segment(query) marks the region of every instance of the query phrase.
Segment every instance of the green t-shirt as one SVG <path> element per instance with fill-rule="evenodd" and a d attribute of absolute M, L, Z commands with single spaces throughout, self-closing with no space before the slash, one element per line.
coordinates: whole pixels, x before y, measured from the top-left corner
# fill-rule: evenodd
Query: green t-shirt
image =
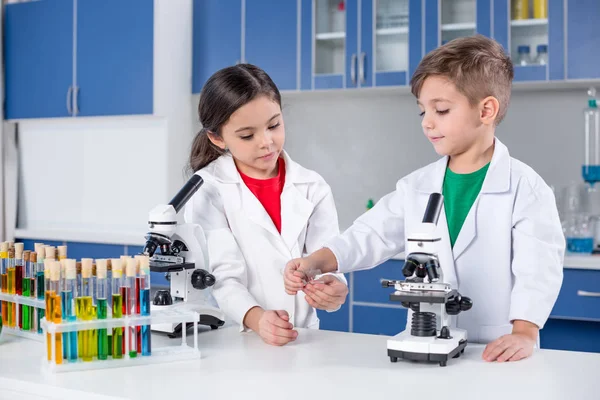
<path fill-rule="evenodd" d="M 459 174 L 452 172 L 447 166 L 443 186 L 444 205 L 452 249 L 454 245 L 468 213 L 480 191 L 488 169 L 489 163 L 473 173 L 463 174 Z"/>

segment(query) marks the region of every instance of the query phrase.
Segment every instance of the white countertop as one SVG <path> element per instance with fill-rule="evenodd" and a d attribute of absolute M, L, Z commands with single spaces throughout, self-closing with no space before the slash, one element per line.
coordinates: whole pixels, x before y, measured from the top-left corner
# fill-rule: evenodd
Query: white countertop
<path fill-rule="evenodd" d="M 384 399 L 391 398 L 414 399 L 545 399 L 591 399 L 600 394 L 597 379 L 600 368 L 600 354 L 539 350 L 529 359 L 514 363 L 487 363 L 481 360 L 483 346 L 470 344 L 461 359 L 453 360 L 445 368 L 438 365 L 407 362 L 390 363 L 386 350 L 387 337 L 381 336 L 324 331 L 301 330 L 297 341 L 281 348 L 265 345 L 255 333 L 240 334 L 235 327 L 199 334 L 202 356 L 200 360 L 134 367 L 63 373 L 53 375 L 43 374 L 40 366 L 44 351 L 43 344 L 5 335 L 0 346 L 0 398 L 29 399 L 24 393 L 44 393 L 45 398 L 78 398 L 182 399 L 186 398 L 209 399 L 235 398 L 240 399 Z M 153 336 L 153 346 L 170 339 Z M 72 390 L 96 393 L 94 397 Z"/>
<path fill-rule="evenodd" d="M 583 269 L 600 270 L 600 254 L 584 254 L 566 253 L 564 260 L 564 268 Z M 392 257 L 392 260 L 399 260 L 403 261 L 405 258 L 405 253 L 401 253 L 396 256 Z"/>

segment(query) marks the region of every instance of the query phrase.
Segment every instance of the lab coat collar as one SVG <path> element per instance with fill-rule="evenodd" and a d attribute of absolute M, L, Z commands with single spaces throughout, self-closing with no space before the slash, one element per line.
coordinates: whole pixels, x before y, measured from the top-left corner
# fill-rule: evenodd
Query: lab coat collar
<path fill-rule="evenodd" d="M 277 230 L 269 215 L 254 194 L 245 186 L 230 154 L 223 155 L 212 164 L 212 171 L 209 171 L 217 181 L 224 183 L 239 184 L 244 212 L 248 217 L 252 221 L 274 236 L 281 238 L 286 247 L 283 253 L 287 255 L 293 250 L 299 236 L 306 225 L 314 209 L 314 204 L 303 195 L 296 185 L 315 182 L 319 180 L 319 175 L 302 167 L 290 158 L 287 152 L 283 151 L 282 156 L 285 162 L 286 172 L 285 184 L 281 196 L 281 235 Z M 281 243 L 277 239 L 274 243 Z"/>
<path fill-rule="evenodd" d="M 240 183 L 242 180 L 234 161 L 230 153 L 226 153 L 213 162 L 212 167 L 212 174 L 216 179 L 222 183 Z M 317 182 L 318 175 L 310 172 L 292 160 L 284 149 L 281 154 L 284 159 L 286 168 L 285 185 L 292 184 Z"/>
<path fill-rule="evenodd" d="M 481 193 L 502 193 L 510 190 L 510 156 L 507 147 L 495 137 L 495 146 L 493 156 L 484 181 L 482 186 Z M 446 156 L 432 164 L 432 168 L 424 168 L 419 178 L 415 180 L 415 188 L 417 191 L 429 194 L 435 192 L 442 192 L 444 177 L 449 158 Z"/>

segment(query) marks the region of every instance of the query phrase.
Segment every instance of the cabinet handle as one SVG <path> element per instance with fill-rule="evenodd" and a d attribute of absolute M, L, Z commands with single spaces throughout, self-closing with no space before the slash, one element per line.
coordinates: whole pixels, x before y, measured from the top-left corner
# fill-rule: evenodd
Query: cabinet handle
<path fill-rule="evenodd" d="M 73 87 L 71 86 L 69 86 L 66 97 L 66 107 L 69 115 L 72 115 L 72 98 L 71 93 L 72 95 Z"/>
<path fill-rule="evenodd" d="M 78 115 L 79 114 L 78 101 L 78 97 L 79 89 L 76 85 L 74 88 L 74 115 Z"/>
<path fill-rule="evenodd" d="M 361 52 L 358 66 L 360 81 L 361 85 L 365 83 L 365 64 L 366 54 L 365 52 Z"/>
<path fill-rule="evenodd" d="M 351 78 L 352 84 L 356 85 L 356 67 L 357 57 L 356 53 L 353 53 L 351 59 Z"/>
<path fill-rule="evenodd" d="M 600 299 L 600 292 L 591 292 L 580 290 L 578 290 L 577 293 L 578 296 L 585 297 L 599 297 Z"/>

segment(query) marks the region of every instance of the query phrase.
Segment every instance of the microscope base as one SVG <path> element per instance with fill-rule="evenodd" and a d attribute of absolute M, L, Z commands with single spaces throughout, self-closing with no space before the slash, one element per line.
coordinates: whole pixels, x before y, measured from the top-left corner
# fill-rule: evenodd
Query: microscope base
<path fill-rule="evenodd" d="M 400 359 L 415 361 L 421 361 L 438 362 L 442 367 L 446 366 L 449 359 L 454 358 L 458 358 L 463 353 L 467 344 L 466 331 L 459 329 L 451 329 L 451 339 L 442 339 L 438 337 L 420 337 L 412 336 L 410 332 L 404 331 L 390 339 L 387 342 L 388 355 L 391 362 L 396 362 Z"/>

